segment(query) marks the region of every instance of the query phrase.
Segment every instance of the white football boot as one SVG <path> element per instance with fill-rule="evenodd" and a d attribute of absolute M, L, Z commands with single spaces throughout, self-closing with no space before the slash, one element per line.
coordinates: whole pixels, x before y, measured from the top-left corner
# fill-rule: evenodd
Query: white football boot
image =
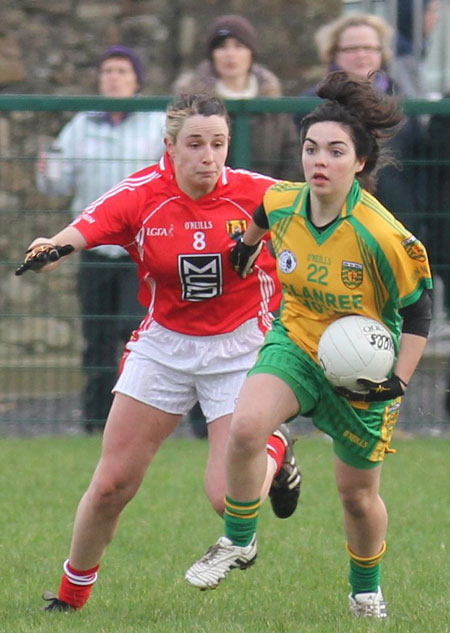
<path fill-rule="evenodd" d="M 216 544 L 212 546 L 207 550 L 206 554 L 191 566 L 185 574 L 185 579 L 192 585 L 202 590 L 211 589 L 215 589 L 218 585 L 229 573 L 232 569 L 239 569 L 243 570 L 251 566 L 255 562 L 257 555 L 257 550 L 256 535 L 254 535 L 252 540 L 246 547 L 234 546 L 231 540 L 224 536 L 220 537 Z"/>
<path fill-rule="evenodd" d="M 350 593 L 349 598 L 349 603 L 350 609 L 355 616 L 359 618 L 375 618 L 380 619 L 388 617 L 387 610 L 385 601 L 380 587 L 379 586 L 377 592 L 361 593 L 355 595 L 354 598 Z"/>

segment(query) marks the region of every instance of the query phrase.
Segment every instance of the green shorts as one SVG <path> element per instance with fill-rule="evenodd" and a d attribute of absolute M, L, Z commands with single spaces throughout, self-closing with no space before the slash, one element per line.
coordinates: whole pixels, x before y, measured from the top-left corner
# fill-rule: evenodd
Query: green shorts
<path fill-rule="evenodd" d="M 266 336 L 265 343 L 260 351 L 255 365 L 248 374 L 264 373 L 276 375 L 291 387 L 299 402 L 299 414 L 312 418 L 314 426 L 333 438 L 335 454 L 345 463 L 356 468 L 370 469 L 382 462 L 386 453 L 393 452 L 389 447 L 392 435 L 400 410 L 401 398 L 380 403 L 360 404 L 352 403 L 336 393 L 332 385 L 325 377 L 321 368 L 307 353 L 302 350 L 289 338 L 285 329 L 277 318 L 274 322 L 273 328 Z"/>

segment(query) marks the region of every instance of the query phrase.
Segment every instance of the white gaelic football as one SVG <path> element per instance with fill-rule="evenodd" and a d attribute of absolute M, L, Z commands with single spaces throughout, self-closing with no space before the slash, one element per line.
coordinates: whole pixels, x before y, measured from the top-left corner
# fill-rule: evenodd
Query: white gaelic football
<path fill-rule="evenodd" d="M 333 385 L 343 387 L 353 391 L 364 393 L 364 388 L 356 382 L 359 378 L 364 378 L 377 382 L 381 381 L 387 377 L 391 371 L 394 363 L 395 355 L 393 341 L 389 330 L 381 323 L 373 319 L 357 315 L 351 315 L 338 319 L 328 326 L 321 336 L 318 347 L 318 355 L 319 361 L 327 378 Z"/>

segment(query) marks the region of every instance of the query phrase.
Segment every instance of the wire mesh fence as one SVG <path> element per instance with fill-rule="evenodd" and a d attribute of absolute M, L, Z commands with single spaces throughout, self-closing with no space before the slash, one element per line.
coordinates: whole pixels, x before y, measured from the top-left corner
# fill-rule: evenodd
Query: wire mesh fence
<path fill-rule="evenodd" d="M 79 255 L 73 256 L 50 275 L 28 274 L 17 278 L 13 272 L 23 258 L 24 250 L 34 237 L 52 235 L 68 223 L 73 215 L 74 193 L 68 189 L 61 192 L 44 191 L 38 184 L 39 161 L 43 151 L 48 151 L 63 126 L 75 116 L 76 110 L 100 113 L 111 110 L 113 106 L 96 98 L 69 104 L 57 97 L 39 101 L 0 96 L 0 103 L 0 298 L 0 433 L 18 435 L 76 433 L 103 424 L 110 401 L 100 395 L 111 388 L 117 370 L 123 343 L 144 315 L 141 309 L 107 304 L 101 285 L 90 287 L 91 295 L 97 299 L 88 311 L 80 289 L 80 275 L 94 280 L 115 270 L 135 276 L 134 265 L 126 257 L 85 259 Z M 399 424 L 404 431 L 415 433 L 447 434 L 450 430 L 449 366 L 450 348 L 450 325 L 446 312 L 450 287 L 450 141 L 445 130 L 450 127 L 450 101 L 420 102 L 407 104 L 409 113 L 420 118 L 424 134 L 422 143 L 412 155 L 402 155 L 403 169 L 413 168 L 408 175 L 411 189 L 419 187 L 422 200 L 421 206 L 408 209 L 404 221 L 413 224 L 429 251 L 436 282 L 433 326 L 426 352 L 405 396 Z M 259 100 L 230 104 L 232 116 L 245 126 L 252 111 L 306 112 L 314 101 L 285 98 L 278 100 Z M 106 170 L 115 182 L 142 166 L 124 147 L 119 157 L 107 151 L 101 156 L 91 155 L 89 167 L 93 180 L 101 181 L 101 174 Z M 97 356 L 88 357 L 86 336 L 104 337 Z M 239 147 L 239 138 L 234 140 L 233 164 L 238 167 L 240 152 L 244 158 L 241 166 L 248 167 L 248 149 Z M 146 98 L 145 111 L 162 110 L 167 100 Z M 103 390 L 86 395 L 86 386 L 94 380 L 103 384 Z M 300 418 L 295 423 L 299 431 L 311 429 L 310 421 Z M 87 416 L 86 398 L 102 404 Z M 52 157 L 56 174 L 62 167 L 57 154 Z M 147 156 L 145 165 L 156 160 L 159 156 Z M 145 127 L 134 136 L 143 138 L 147 132 Z M 76 169 L 80 157 L 74 156 L 72 168 Z M 129 106 L 131 112 L 137 108 L 135 99 Z M 97 182 L 102 192 L 110 187 Z M 129 290 L 134 293 L 136 288 L 130 281 Z"/>

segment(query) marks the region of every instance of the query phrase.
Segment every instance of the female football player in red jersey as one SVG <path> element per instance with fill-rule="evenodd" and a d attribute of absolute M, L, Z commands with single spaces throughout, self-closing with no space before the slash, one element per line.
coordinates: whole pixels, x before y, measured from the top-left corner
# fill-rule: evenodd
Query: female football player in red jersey
<path fill-rule="evenodd" d="M 425 348 L 431 316 L 431 301 L 428 291 L 432 284 L 426 251 L 420 242 L 363 187 L 372 181 L 380 160 L 380 138 L 387 138 L 402 118 L 395 99 L 376 94 L 370 81 L 350 77 L 346 72 L 335 72 L 326 78 L 317 92 L 325 101 L 304 118 L 301 139 L 305 183 L 278 182 L 267 191 L 262 204 L 231 256 L 239 275 L 247 275 L 246 259 L 270 227 L 272 244 L 278 261 L 277 273 L 283 288 L 283 302 L 280 315 L 267 335 L 257 361 L 241 391 L 233 417 L 227 449 L 227 491 L 225 515 L 225 537 L 220 538 L 213 551 L 192 565 L 185 577 L 192 585 L 205 589 L 216 587 L 232 569 L 250 565 L 256 557 L 256 531 L 258 498 L 265 470 L 264 439 L 280 423 L 300 413 L 313 418 L 313 424 L 333 438 L 335 478 L 343 510 L 350 566 L 350 610 L 358 617 L 384 618 L 388 614 L 380 586 L 380 562 L 386 548 L 387 511 L 379 493 L 381 463 L 390 449 L 391 435 L 398 417 L 401 398 Z M 393 374 L 378 383 L 363 379 L 361 392 L 335 391 L 324 375 L 317 358 L 318 341 L 327 326 L 346 314 L 358 314 L 382 321 L 392 334 L 397 357 Z M 244 515 L 252 507 L 252 516 Z"/>
<path fill-rule="evenodd" d="M 225 448 L 232 412 L 247 372 L 251 368 L 280 301 L 280 287 L 275 274 L 275 260 L 263 246 L 253 275 L 241 280 L 229 261 L 229 252 L 274 180 L 260 174 L 225 167 L 230 131 L 228 116 L 222 100 L 202 95 L 180 96 L 168 107 L 166 123 L 166 152 L 158 166 L 150 166 L 123 181 L 89 206 L 71 224 L 53 237 L 34 239 L 18 275 L 28 269 L 51 270 L 69 252 L 104 244 L 118 244 L 126 248 L 139 266 L 140 300 L 149 312 L 126 346 L 112 406 L 104 432 L 101 458 L 76 514 L 72 542 L 58 594 L 44 593 L 48 609 L 65 611 L 83 607 L 96 580 L 100 560 L 116 529 L 120 513 L 136 493 L 155 453 L 198 399 L 208 423 L 209 453 L 205 478 L 206 493 L 214 509 L 221 515 L 224 510 L 225 474 Z M 267 476 L 260 496 L 270 495 L 274 513 L 284 519 L 295 511 L 300 491 L 300 477 L 287 428 L 281 427 L 267 438 Z"/>

